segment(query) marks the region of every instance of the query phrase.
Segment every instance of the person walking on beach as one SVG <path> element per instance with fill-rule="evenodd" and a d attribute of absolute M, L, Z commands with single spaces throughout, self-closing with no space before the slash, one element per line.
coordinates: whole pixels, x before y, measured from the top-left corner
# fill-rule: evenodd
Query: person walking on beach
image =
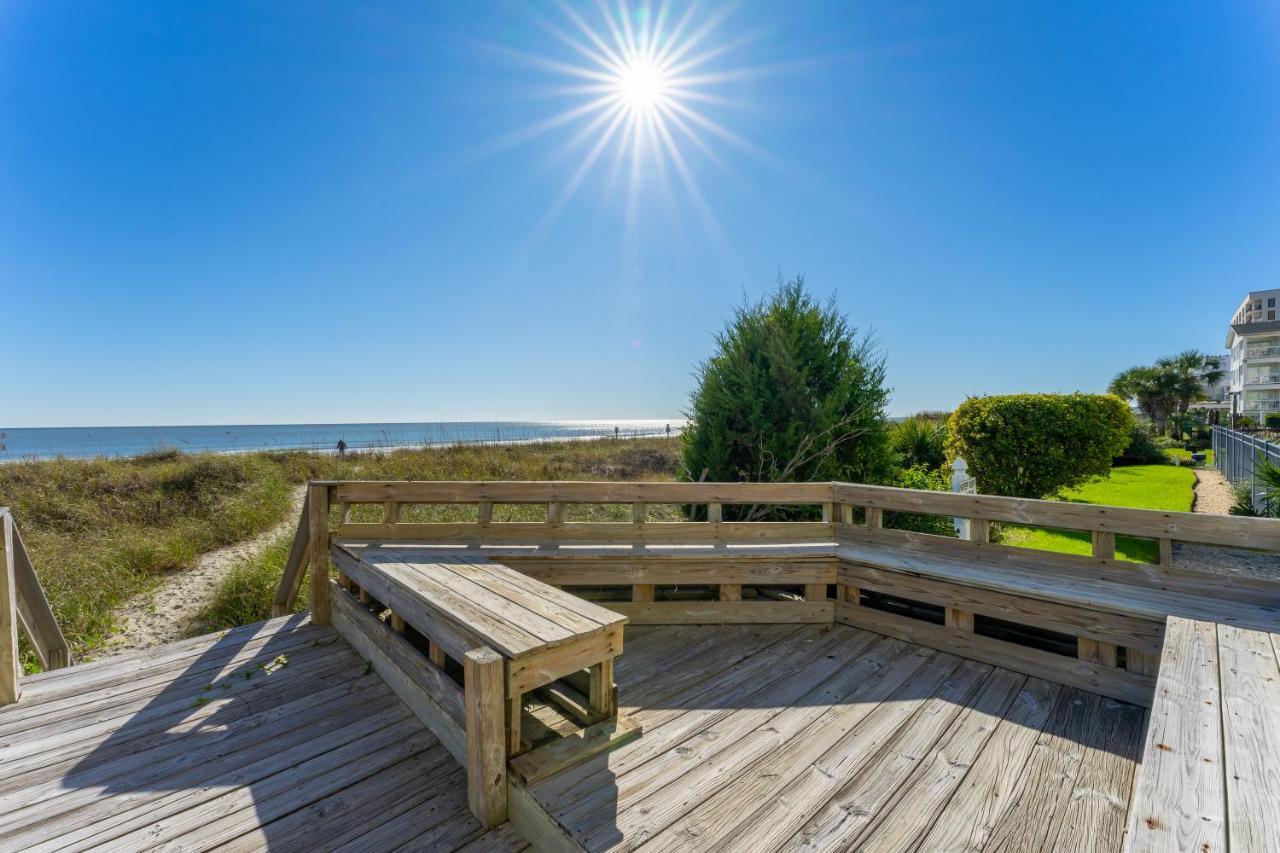
<path fill-rule="evenodd" d="M 345 458 L 345 454 L 347 447 L 347 445 L 344 439 L 340 438 L 336 446 L 337 454 L 339 458 Z"/>

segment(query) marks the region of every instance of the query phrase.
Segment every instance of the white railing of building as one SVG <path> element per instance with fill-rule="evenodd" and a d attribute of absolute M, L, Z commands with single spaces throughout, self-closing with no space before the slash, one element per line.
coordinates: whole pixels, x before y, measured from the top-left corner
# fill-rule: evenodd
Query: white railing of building
<path fill-rule="evenodd" d="M 1261 459 L 1266 459 L 1280 466 L 1280 445 L 1258 436 L 1221 426 L 1214 426 L 1212 432 L 1212 442 L 1215 466 L 1235 488 L 1247 483 L 1252 492 L 1253 505 L 1261 510 L 1265 499 L 1262 489 L 1255 478 L 1255 469 Z"/>

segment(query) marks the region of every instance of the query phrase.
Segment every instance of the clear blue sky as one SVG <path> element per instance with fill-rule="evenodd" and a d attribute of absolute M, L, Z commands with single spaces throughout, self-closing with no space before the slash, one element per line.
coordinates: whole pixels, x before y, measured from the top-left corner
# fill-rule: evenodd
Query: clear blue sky
<path fill-rule="evenodd" d="M 559 74 L 559 66 L 593 64 L 556 32 L 587 42 L 571 15 L 552 3 L 84 2 L 6 0 L 0 7 L 0 351 L 0 426 L 674 416 L 685 406 L 693 371 L 734 306 L 798 272 L 883 343 L 896 413 L 953 406 L 971 393 L 1101 390 L 1117 370 L 1187 347 L 1220 350 L 1227 318 L 1245 291 L 1280 283 L 1280 6 L 1273 2 L 994 3 L 756 2 L 698 8 L 680 38 L 714 26 L 684 54 L 703 59 L 688 82 L 691 137 L 669 126 L 688 179 L 653 140 L 638 160 L 614 138 L 571 193 L 566 191 L 606 129 L 585 116 L 548 128 L 549 119 L 599 96 L 578 91 L 599 79 Z M 608 45 L 612 38 L 595 3 L 571 7 Z M 675 3 L 662 31 L 668 36 L 686 5 Z"/>

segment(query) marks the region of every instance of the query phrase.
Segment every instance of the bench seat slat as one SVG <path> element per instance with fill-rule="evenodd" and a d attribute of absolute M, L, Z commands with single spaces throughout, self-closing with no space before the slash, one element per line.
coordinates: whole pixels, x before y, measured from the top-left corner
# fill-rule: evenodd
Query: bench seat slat
<path fill-rule="evenodd" d="M 1280 608 L 1250 604 L 1128 584 L 1115 579 L 1093 578 L 1061 572 L 1049 578 L 1041 571 L 985 562 L 975 559 L 945 558 L 935 554 L 917 554 L 883 545 L 845 542 L 836 549 L 840 560 L 954 582 L 1039 599 L 1149 619 L 1162 620 L 1171 615 L 1224 623 L 1262 630 L 1280 630 Z"/>

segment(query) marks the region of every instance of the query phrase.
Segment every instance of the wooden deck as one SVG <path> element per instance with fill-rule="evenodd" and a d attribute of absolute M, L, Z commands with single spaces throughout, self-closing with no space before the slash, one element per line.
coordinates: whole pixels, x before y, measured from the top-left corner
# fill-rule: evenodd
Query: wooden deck
<path fill-rule="evenodd" d="M 630 628 L 618 672 L 621 708 L 645 729 L 640 739 L 533 786 L 528 793 L 573 841 L 589 850 L 941 850 L 1119 850 L 1146 720 L 1145 709 L 853 628 L 779 625 Z"/>
<path fill-rule="evenodd" d="M 623 710 L 644 727 L 643 737 L 535 785 L 527 794 L 585 849 L 917 849 L 1118 849 L 1146 714 L 1140 708 L 842 625 L 632 627 L 616 673 Z M 508 823 L 485 833 L 467 808 L 465 771 L 336 633 L 295 616 L 132 656 L 26 678 L 23 702 L 0 710 L 0 849 L 7 850 L 521 850 L 528 844 Z"/>
<path fill-rule="evenodd" d="M 473 843 L 486 850 L 518 850 L 528 846 L 506 826 L 485 834 L 467 808 L 465 772 L 403 704 L 332 629 L 314 627 L 293 616 L 140 654 L 24 678 L 22 702 L 0 710 L 0 850 L 346 850 L 453 850 Z"/>

